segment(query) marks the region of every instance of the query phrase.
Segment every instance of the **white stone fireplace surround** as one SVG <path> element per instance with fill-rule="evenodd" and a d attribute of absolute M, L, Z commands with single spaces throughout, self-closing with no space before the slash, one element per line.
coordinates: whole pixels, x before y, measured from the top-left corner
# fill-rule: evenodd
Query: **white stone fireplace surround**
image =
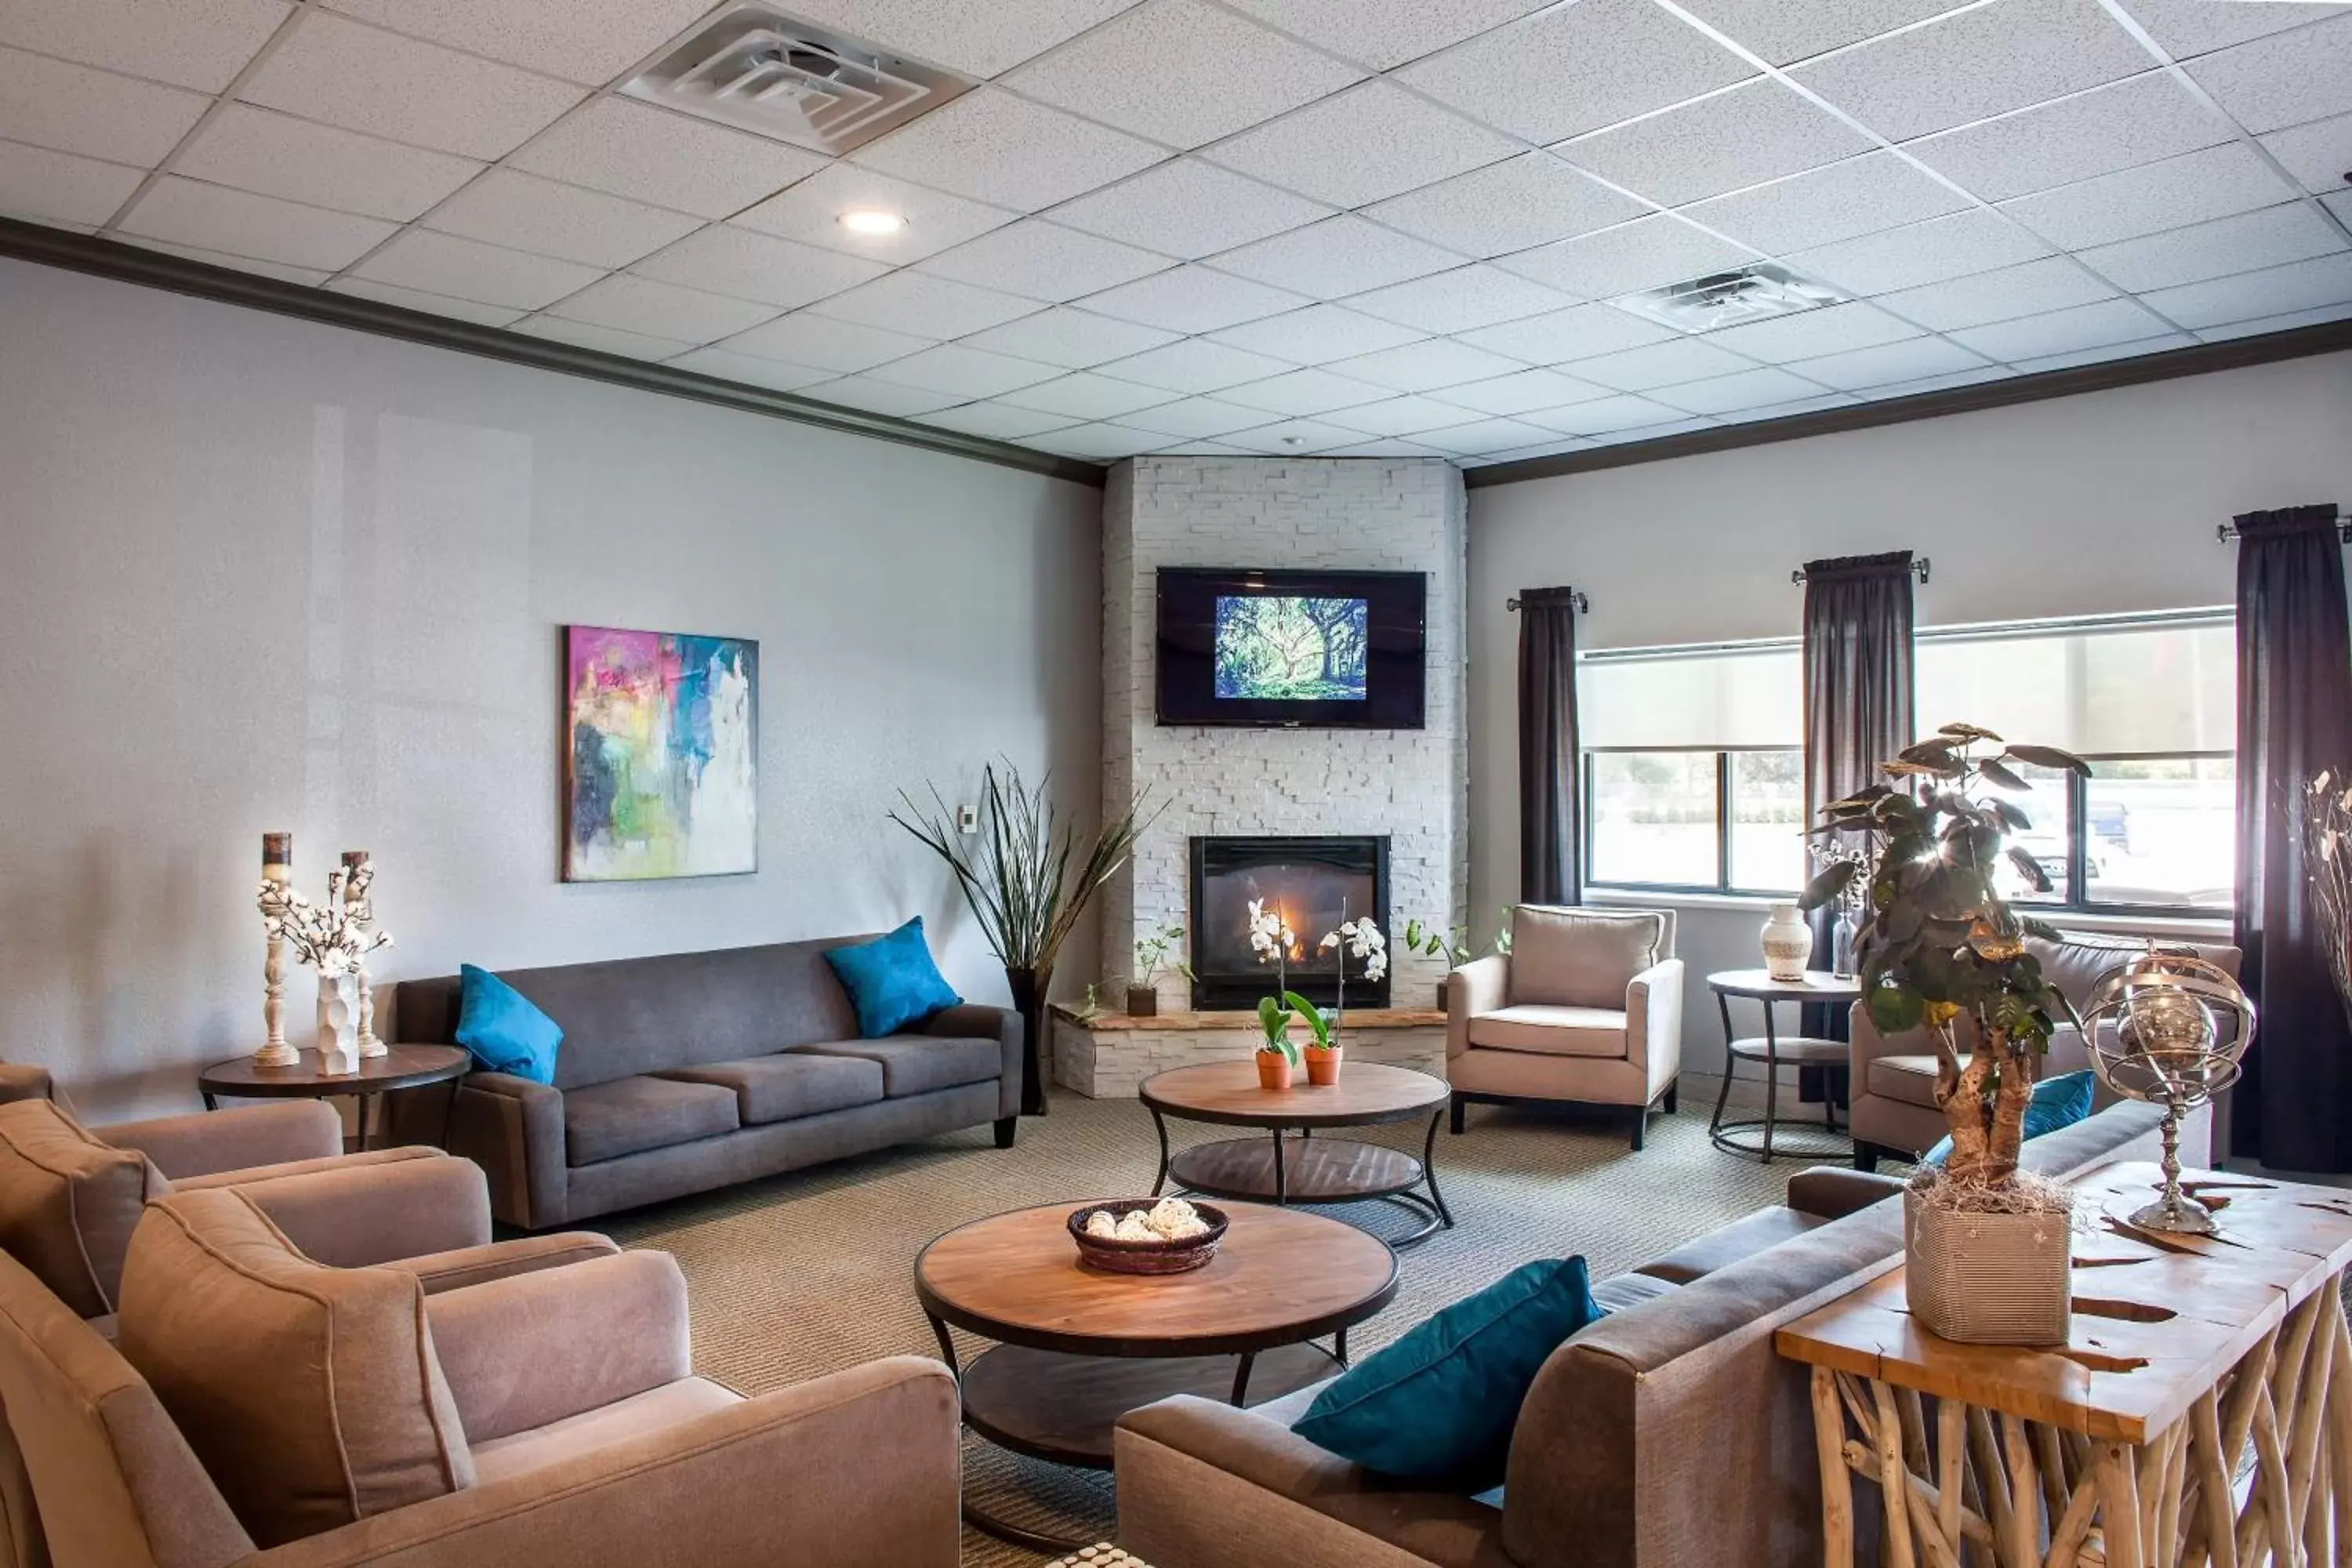
<path fill-rule="evenodd" d="M 1466 508 L 1461 473 L 1444 459 L 1256 458 L 1206 457 L 1136 458 L 1113 468 L 1106 493 L 1104 531 L 1104 801 L 1125 801 L 1140 789 L 1166 807 L 1139 841 L 1132 868 L 1108 889 L 1101 904 L 1106 1008 L 1122 1008 L 1137 941 L 1171 921 L 1189 929 L 1190 840 L 1199 835 L 1387 835 L 1391 939 L 1408 920 L 1460 921 L 1466 899 L 1467 767 L 1465 642 Z M 1413 571 L 1427 574 L 1426 727 L 1414 731 L 1158 726 L 1154 719 L 1156 577 L 1160 567 Z M 1139 1065 L 1115 1058 L 1156 1046 L 1229 1056 L 1246 1043 L 1220 1030 L 1143 1031 L 1057 1032 L 1057 1076 L 1083 1092 L 1129 1092 Z M 1440 960 L 1393 952 L 1391 1006 L 1429 1009 L 1446 967 Z M 1185 982 L 1171 973 L 1157 983 L 1163 1014 L 1190 1008 Z M 1395 1050 L 1425 1061 L 1431 1040 L 1391 1041 Z M 1235 1031 L 1255 1026 L 1247 1013 L 1234 1013 Z"/>

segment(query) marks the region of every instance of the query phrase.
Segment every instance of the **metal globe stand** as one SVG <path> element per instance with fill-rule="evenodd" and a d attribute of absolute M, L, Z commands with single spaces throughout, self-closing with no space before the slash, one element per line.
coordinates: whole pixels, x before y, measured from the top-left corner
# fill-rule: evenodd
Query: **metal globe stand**
<path fill-rule="evenodd" d="M 2163 1106 L 2160 1199 L 2131 1214 L 2128 1224 L 2151 1231 L 2215 1236 L 2221 1228 L 2211 1210 L 2181 1189 L 2179 1136 L 2182 1118 L 2235 1083 L 2255 1028 L 2255 1008 L 2250 997 L 2226 970 L 2187 951 L 2155 947 L 2099 976 L 2079 1017 L 2084 1043 L 2099 1081 L 2119 1097 Z M 2226 1036 L 2216 1012 L 2231 1016 Z"/>

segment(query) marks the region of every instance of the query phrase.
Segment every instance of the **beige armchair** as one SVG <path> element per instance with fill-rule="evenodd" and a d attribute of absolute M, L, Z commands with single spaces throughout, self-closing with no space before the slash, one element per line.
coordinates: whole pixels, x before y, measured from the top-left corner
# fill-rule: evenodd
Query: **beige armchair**
<path fill-rule="evenodd" d="M 1467 1103 L 1556 1102 L 1633 1108 L 1632 1148 L 1641 1150 L 1651 1107 L 1675 1110 L 1679 1067 L 1684 964 L 1674 956 L 1674 912 L 1521 905 L 1513 911 L 1513 952 L 1474 961 L 1456 970 L 1448 987 L 1447 1047 L 1452 1131 L 1464 1132 Z"/>

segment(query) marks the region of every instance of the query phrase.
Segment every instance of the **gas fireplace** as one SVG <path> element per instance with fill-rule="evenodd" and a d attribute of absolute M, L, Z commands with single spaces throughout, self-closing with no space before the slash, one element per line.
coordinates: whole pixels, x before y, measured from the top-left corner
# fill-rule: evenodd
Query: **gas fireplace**
<path fill-rule="evenodd" d="M 1276 989 L 1276 965 L 1254 953 L 1249 939 L 1248 910 L 1253 900 L 1281 912 L 1296 938 L 1286 960 L 1288 987 L 1319 1006 L 1336 1003 L 1342 949 L 1320 949 L 1319 940 L 1344 921 L 1368 915 L 1387 933 L 1389 837 L 1202 837 L 1192 838 L 1190 922 L 1194 1009 L 1249 1008 Z M 1350 1005 L 1384 1008 L 1389 1003 L 1389 979 L 1370 980 L 1362 974 L 1362 961 L 1347 956 L 1347 999 Z"/>

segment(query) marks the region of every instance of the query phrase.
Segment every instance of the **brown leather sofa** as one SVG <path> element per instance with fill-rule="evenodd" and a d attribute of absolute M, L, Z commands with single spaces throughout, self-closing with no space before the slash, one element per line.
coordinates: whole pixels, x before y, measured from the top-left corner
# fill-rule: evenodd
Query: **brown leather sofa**
<path fill-rule="evenodd" d="M 1114 1437 L 1120 1545 L 1160 1568 L 1689 1568 L 1696 1563 L 1795 1568 L 1822 1562 L 1819 1487 L 1805 1372 L 1774 1352 L 1774 1331 L 1898 1265 L 1903 1221 L 1894 1179 L 1829 1168 L 1793 1176 L 1785 1205 L 1760 1210 L 1594 1289 L 1610 1314 L 1580 1332 L 1550 1356 L 1518 1414 L 1501 1495 L 1465 1496 L 1382 1479 L 1290 1432 L 1321 1384 L 1248 1411 L 1190 1395 L 1164 1400 L 1123 1416 Z M 2158 1152 L 2157 1110 L 2124 1104 L 2027 1144 L 2027 1166 L 2062 1176 Z M 1858 1517 L 1856 1539 L 1875 1540 L 1877 1519 Z M 1871 1489 L 1857 1489 L 1857 1512 L 1874 1508 Z"/>
<path fill-rule="evenodd" d="M 551 1087 L 502 1073 L 472 1072 L 450 1093 L 436 1087 L 390 1098 L 394 1137 L 440 1144 L 488 1172 L 493 1210 L 499 1221 L 530 1229 L 547 1227 L 875 1150 L 952 1130 L 992 1122 L 1000 1148 L 1012 1145 L 1021 1096 L 1021 1026 L 1017 1014 L 992 1006 L 962 1005 L 933 1016 L 918 1031 L 864 1040 L 848 997 L 822 954 L 866 937 L 843 938 L 507 972 L 499 975 L 564 1028 Z M 409 1043 L 456 1044 L 460 982 L 453 976 L 401 982 L 393 996 L 394 1038 Z"/>

